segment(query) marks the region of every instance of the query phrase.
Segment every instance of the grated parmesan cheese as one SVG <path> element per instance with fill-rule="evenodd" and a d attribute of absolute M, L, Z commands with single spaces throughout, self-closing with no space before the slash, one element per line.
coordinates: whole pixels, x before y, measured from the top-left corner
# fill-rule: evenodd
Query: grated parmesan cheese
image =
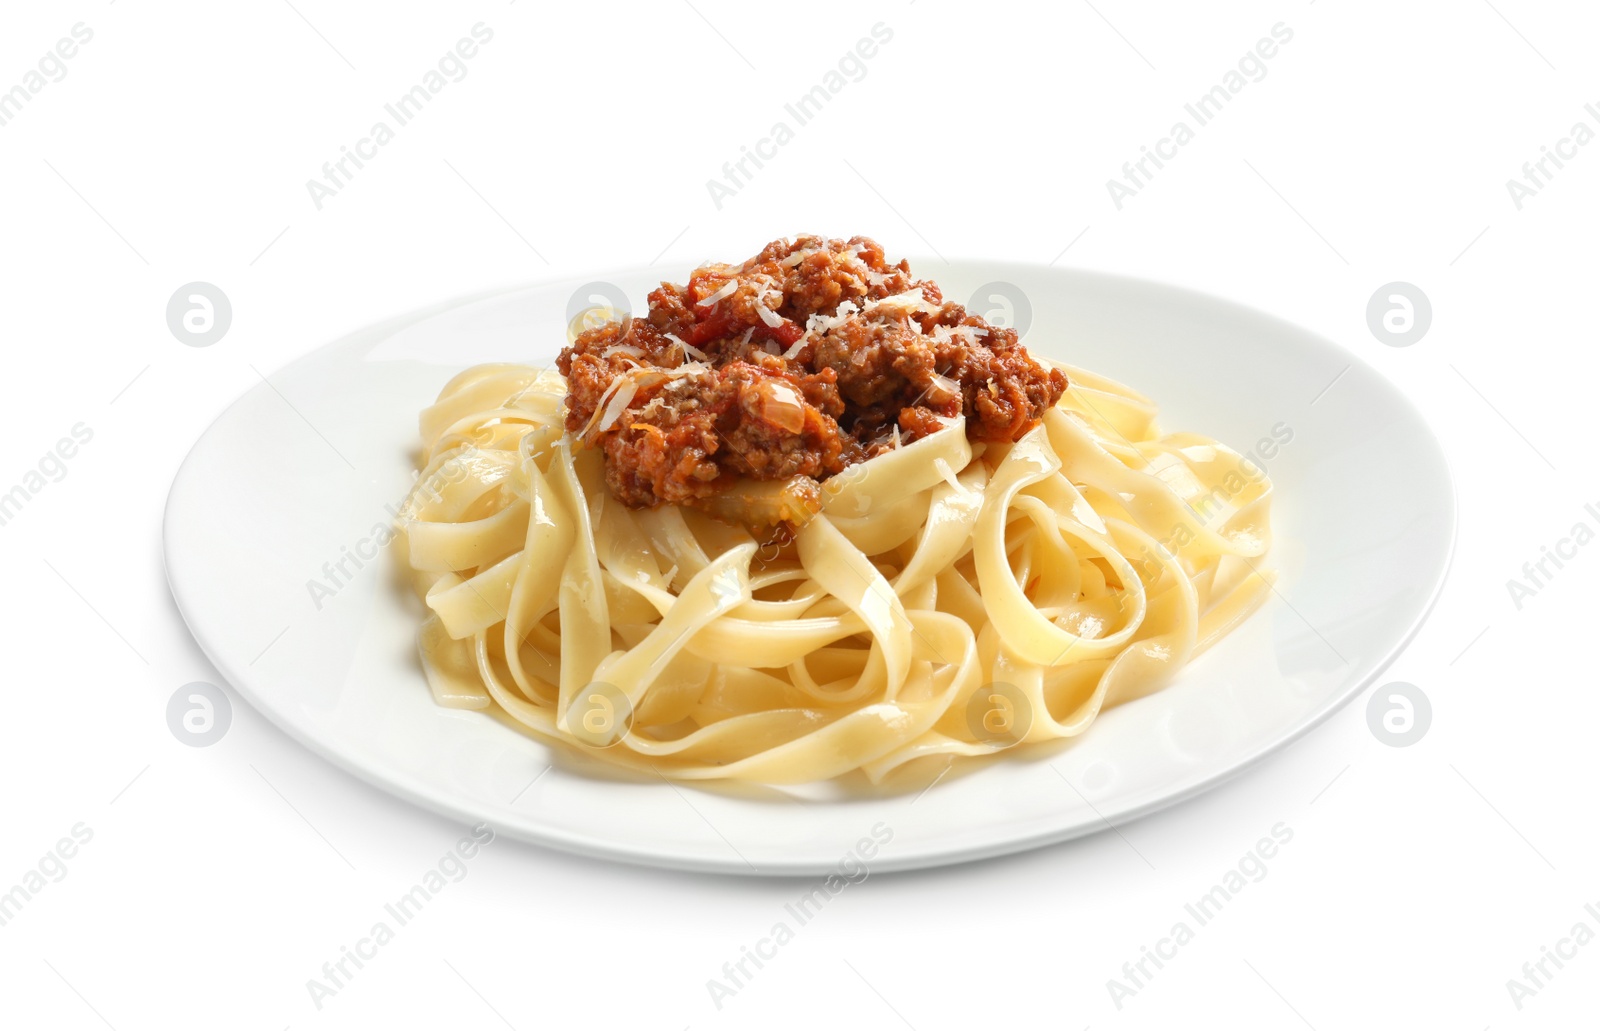
<path fill-rule="evenodd" d="M 702 362 L 709 362 L 709 357 L 702 351 L 673 334 L 669 332 L 664 334 L 667 339 L 681 347 L 686 354 Z"/>
<path fill-rule="evenodd" d="M 935 470 L 952 489 L 961 495 L 968 495 L 972 492 L 964 485 L 959 482 L 955 473 L 944 457 L 934 459 L 933 465 Z"/>
<path fill-rule="evenodd" d="M 635 398 L 639 390 L 669 380 L 679 380 L 713 371 L 709 364 L 698 362 L 688 362 L 674 368 L 642 367 L 632 368 L 615 378 L 602 395 L 590 420 L 579 436 L 587 439 L 592 431 L 605 432 L 612 427 Z"/>
<path fill-rule="evenodd" d="M 870 304 L 865 310 L 869 311 L 882 307 L 897 309 L 903 313 L 916 312 L 936 313 L 938 309 L 930 304 L 924 296 L 920 287 L 915 287 L 910 290 L 883 298 Z"/>
<path fill-rule="evenodd" d="M 720 288 L 700 301 L 696 302 L 697 306 L 714 306 L 718 301 L 735 293 L 738 287 L 738 279 L 730 279 Z"/>
<path fill-rule="evenodd" d="M 978 348 L 984 346 L 976 327 L 962 325 L 953 328 L 950 332 L 951 336 L 960 337 L 970 348 Z"/>
<path fill-rule="evenodd" d="M 765 324 L 770 327 L 775 328 L 783 324 L 783 318 L 767 306 L 764 299 L 757 301 L 755 305 L 757 313 Z"/>
<path fill-rule="evenodd" d="M 944 399 L 960 399 L 961 393 L 959 382 L 945 375 L 936 373 L 932 378 L 930 385 L 930 392 L 935 388 L 944 395 Z"/>

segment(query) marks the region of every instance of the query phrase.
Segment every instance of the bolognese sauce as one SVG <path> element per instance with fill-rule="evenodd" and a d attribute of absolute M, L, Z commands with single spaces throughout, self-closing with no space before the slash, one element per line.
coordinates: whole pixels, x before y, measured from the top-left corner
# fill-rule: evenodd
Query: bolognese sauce
<path fill-rule="evenodd" d="M 737 484 L 770 484 L 768 514 L 757 522 L 802 524 L 818 506 L 820 483 L 859 462 L 937 431 L 964 415 L 966 435 L 974 442 L 1014 442 L 1039 422 L 1068 385 L 1062 372 L 1035 361 L 1020 344 L 1015 329 L 992 325 L 944 298 L 934 281 L 914 278 L 906 261 L 890 265 L 878 243 L 859 235 L 847 241 L 803 236 L 773 242 L 741 265 L 703 264 L 684 285 L 665 283 L 648 295 L 648 312 L 585 330 L 559 355 L 558 366 L 568 382 L 566 426 L 584 445 L 603 448 L 608 489 L 630 508 L 680 503 L 717 511 L 716 498 Z"/>

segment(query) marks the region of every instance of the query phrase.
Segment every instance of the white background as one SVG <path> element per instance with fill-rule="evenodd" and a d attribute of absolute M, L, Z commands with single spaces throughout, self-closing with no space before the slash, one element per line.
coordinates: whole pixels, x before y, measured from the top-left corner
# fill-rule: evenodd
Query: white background
<path fill-rule="evenodd" d="M 79 21 L 95 36 L 0 134 L 4 362 L 0 492 L 19 482 L 77 422 L 95 438 L 0 534 L 6 574 L 0 891 L 18 881 L 77 822 L 94 838 L 0 933 L 0 1023 L 17 1027 L 711 1027 L 1410 1028 L 1572 1028 L 1600 1002 L 1600 942 L 1589 945 L 1518 1011 L 1505 984 L 1600 902 L 1594 805 L 1596 547 L 1584 550 L 1519 610 L 1505 584 L 1600 501 L 1587 435 L 1570 432 L 1594 410 L 1594 233 L 1600 146 L 1586 147 L 1519 211 L 1505 187 L 1600 101 L 1591 51 L 1600 15 L 1552 0 L 1186 4 L 1170 2 L 743 4 L 719 0 L 608 7 L 491 0 L 461 4 L 257 0 L 238 3 L 9 4 L 0 18 L 0 90 L 15 84 Z M 1367 730 L 1363 697 L 1287 752 L 1198 801 L 1083 841 L 963 868 L 871 878 L 843 895 L 719 1012 L 705 982 L 769 929 L 804 883 L 657 873 L 498 842 L 320 1012 L 305 988 L 447 849 L 461 829 L 352 780 L 236 704 L 231 732 L 213 748 L 187 748 L 167 729 L 165 703 L 180 684 L 217 678 L 185 631 L 163 582 L 158 528 L 166 487 L 189 444 L 232 399 L 295 357 L 360 325 L 481 288 L 650 262 L 744 257 L 776 235 L 874 235 L 891 251 L 1049 262 L 1142 275 L 1208 290 L 1274 312 L 1337 340 L 1397 382 L 1427 414 L 1452 455 L 1462 514 L 1457 564 L 1434 617 L 1385 679 L 1415 682 L 1433 699 L 1433 728 L 1415 747 L 1387 748 Z M 1295 836 L 1251 887 L 1119 1011 L 1105 987 L 1280 820 Z M 894 34 L 866 71 L 720 210 L 705 185 L 881 20 Z M 479 21 L 495 36 L 431 105 L 319 212 L 305 187 Z M 1117 210 L 1104 186 L 1281 21 L 1294 38 L 1149 186 Z M 230 333 L 209 349 L 181 345 L 164 321 L 168 296 L 194 279 L 219 284 L 234 304 Z M 1366 328 L 1367 298 L 1395 279 L 1417 284 L 1433 302 L 1433 328 L 1415 347 L 1384 347 Z"/>

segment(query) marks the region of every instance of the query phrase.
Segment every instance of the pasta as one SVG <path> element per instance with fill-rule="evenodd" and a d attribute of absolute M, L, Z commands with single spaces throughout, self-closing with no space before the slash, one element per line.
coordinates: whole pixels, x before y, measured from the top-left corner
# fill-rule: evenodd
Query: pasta
<path fill-rule="evenodd" d="M 418 637 L 421 662 L 438 705 L 494 711 L 535 737 L 672 780 L 732 779 L 787 785 L 859 773 L 876 783 L 907 763 L 984 756 L 1084 733 L 1103 710 L 1161 689 L 1189 661 L 1239 624 L 1268 595 L 1272 574 L 1256 566 L 1269 547 L 1270 483 L 1258 465 L 1215 441 L 1188 433 L 1159 433 L 1151 400 L 1086 370 L 1051 362 L 1069 385 L 1040 421 L 1013 443 L 971 442 L 959 415 L 910 443 L 892 447 L 821 482 L 821 511 L 775 540 L 685 505 L 627 508 L 607 491 L 603 455 L 563 425 L 568 383 L 558 372 L 517 365 L 482 365 L 455 376 L 423 415 L 420 477 L 399 519 L 408 564 L 429 613 Z"/>

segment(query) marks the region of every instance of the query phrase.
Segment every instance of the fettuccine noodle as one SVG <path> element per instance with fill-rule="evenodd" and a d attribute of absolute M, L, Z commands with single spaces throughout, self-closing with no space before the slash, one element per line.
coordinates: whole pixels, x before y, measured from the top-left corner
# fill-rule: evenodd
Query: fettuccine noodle
<path fill-rule="evenodd" d="M 628 508 L 607 495 L 600 452 L 580 446 L 562 427 L 566 383 L 559 374 L 514 364 L 465 370 L 422 415 L 421 476 L 400 517 L 410 567 L 430 613 L 419 634 L 420 658 L 439 705 L 494 710 L 532 734 L 627 767 L 677 780 L 724 778 L 779 784 L 824 780 L 859 771 L 874 782 L 912 760 L 982 756 L 1083 733 L 1105 708 L 1154 692 L 1249 614 L 1270 591 L 1270 575 L 1255 564 L 1269 550 L 1269 483 L 1259 465 L 1216 442 L 1190 434 L 1160 434 L 1153 403 L 1118 383 L 1062 364 L 1071 385 L 1039 424 L 1014 444 L 969 444 L 962 420 L 825 480 L 823 509 L 788 540 L 765 542 L 689 507 Z"/>

